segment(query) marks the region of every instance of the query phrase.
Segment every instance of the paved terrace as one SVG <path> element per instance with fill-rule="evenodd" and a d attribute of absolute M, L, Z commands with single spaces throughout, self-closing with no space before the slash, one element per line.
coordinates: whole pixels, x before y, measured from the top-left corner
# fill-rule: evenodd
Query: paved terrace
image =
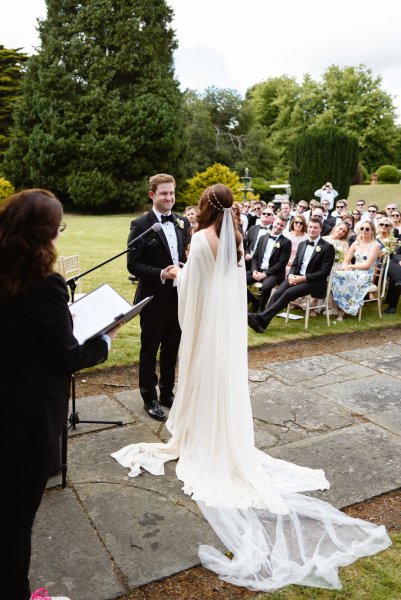
<path fill-rule="evenodd" d="M 126 444 L 142 441 L 166 440 L 168 434 L 164 425 L 151 420 L 145 413 L 137 390 L 119 391 L 113 393 L 79 399 L 77 405 L 81 418 L 121 419 L 125 425 L 119 427 L 79 424 L 69 437 L 68 488 L 53 487 L 46 492 L 38 516 L 34 532 L 31 576 L 33 588 L 45 585 L 50 592 L 67 595 L 73 600 L 111 600 L 139 586 L 171 575 L 199 564 L 197 550 L 200 543 L 216 543 L 213 532 L 199 514 L 196 504 L 184 495 L 175 476 L 175 463 L 167 464 L 165 477 L 155 477 L 148 474 L 132 479 L 127 478 L 127 471 L 108 455 Z M 274 456 L 314 468 L 324 468 L 332 489 L 315 495 L 340 508 L 401 487 L 401 340 L 397 343 L 270 364 L 250 373 L 249 377 L 255 425 L 256 446 Z"/>

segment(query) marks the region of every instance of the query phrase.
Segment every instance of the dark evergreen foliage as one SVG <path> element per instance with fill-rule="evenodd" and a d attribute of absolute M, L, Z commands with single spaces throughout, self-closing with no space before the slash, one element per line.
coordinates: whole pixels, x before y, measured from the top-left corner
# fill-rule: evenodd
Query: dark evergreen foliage
<path fill-rule="evenodd" d="M 23 71 L 23 65 L 29 57 L 25 54 L 20 52 L 20 49 L 8 49 L 0 44 L 0 164 L 3 160 L 4 154 L 10 143 L 10 131 L 13 123 L 12 118 L 13 109 L 20 93 L 20 83 Z"/>
<path fill-rule="evenodd" d="M 163 0 L 73 0 L 47 0 L 48 17 L 39 24 L 41 50 L 28 61 L 27 75 L 23 83 L 23 96 L 16 111 L 15 137 L 6 156 L 5 173 L 16 186 L 42 186 L 50 188 L 66 201 L 83 210 L 115 210 L 138 207 L 146 199 L 144 183 L 148 176 L 157 172 L 176 172 L 183 149 L 181 118 L 181 97 L 173 69 L 173 51 L 177 46 L 171 25 L 172 11 Z"/>
<path fill-rule="evenodd" d="M 311 127 L 305 133 L 298 136 L 289 149 L 289 154 L 291 162 L 290 180 L 292 193 L 292 197 L 296 200 L 304 198 L 311 199 L 315 191 L 320 188 L 324 182 L 330 181 L 339 194 L 339 198 L 347 198 L 352 180 L 358 164 L 358 142 L 355 137 L 334 126 L 325 127 Z"/>

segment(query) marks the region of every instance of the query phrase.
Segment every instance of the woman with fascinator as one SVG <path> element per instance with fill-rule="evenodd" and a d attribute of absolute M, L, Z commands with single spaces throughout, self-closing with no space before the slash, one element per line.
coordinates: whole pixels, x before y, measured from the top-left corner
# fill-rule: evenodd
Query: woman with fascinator
<path fill-rule="evenodd" d="M 192 497 L 224 545 L 233 554 L 232 559 L 211 546 L 201 546 L 199 552 L 203 565 L 217 573 L 227 582 L 257 590 L 271 591 L 290 584 L 339 589 L 338 566 L 348 565 L 359 557 L 373 554 L 388 547 L 391 543 L 384 527 L 351 518 L 324 502 L 301 494 L 301 492 L 329 488 L 323 470 L 314 470 L 270 457 L 255 447 L 252 414 L 248 386 L 247 351 L 247 311 L 246 278 L 240 236 L 232 213 L 233 197 L 229 188 L 219 183 L 206 189 L 200 197 L 197 229 L 193 235 L 187 263 L 178 274 L 179 318 L 182 334 L 179 358 L 178 392 L 167 422 L 171 437 L 167 443 L 140 443 L 126 446 L 111 456 L 130 469 L 129 477 L 136 477 L 143 468 L 155 475 L 164 475 L 164 463 L 177 458 L 176 475 L 183 483 L 183 491 Z"/>

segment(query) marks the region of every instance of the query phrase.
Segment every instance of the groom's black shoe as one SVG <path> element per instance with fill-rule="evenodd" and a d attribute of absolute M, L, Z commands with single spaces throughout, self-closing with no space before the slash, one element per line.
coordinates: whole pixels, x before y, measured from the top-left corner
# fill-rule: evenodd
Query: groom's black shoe
<path fill-rule="evenodd" d="M 157 400 L 154 400 L 145 404 L 144 405 L 144 410 L 148 413 L 150 417 L 154 419 L 162 422 L 166 421 L 166 415 Z"/>
<path fill-rule="evenodd" d="M 161 405 L 167 408 L 171 408 L 173 404 L 175 397 L 172 393 L 170 396 L 160 396 L 159 403 Z"/>
<path fill-rule="evenodd" d="M 261 321 L 256 314 L 250 313 L 248 315 L 248 324 L 255 332 L 259 333 L 263 333 L 265 329 L 264 325 Z"/>

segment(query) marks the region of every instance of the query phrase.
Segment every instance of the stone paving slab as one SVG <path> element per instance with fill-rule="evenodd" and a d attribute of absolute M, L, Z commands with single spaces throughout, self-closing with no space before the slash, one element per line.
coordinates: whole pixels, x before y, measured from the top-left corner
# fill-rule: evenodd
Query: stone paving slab
<path fill-rule="evenodd" d="M 130 588 L 136 587 L 171 575 L 199 564 L 198 550 L 200 542 L 221 546 L 207 522 L 180 506 L 174 505 L 158 494 L 136 488 L 103 484 L 77 486 L 77 491 L 105 545 L 119 569 L 124 575 Z"/>
<path fill-rule="evenodd" d="M 314 492 L 310 494 L 331 503 L 338 508 L 344 507 L 401 487 L 401 438 L 375 425 L 365 423 L 337 431 L 331 432 L 322 436 L 271 449 L 269 452 L 272 456 L 312 468 L 323 469 L 331 486 L 329 490 L 322 492 Z"/>
<path fill-rule="evenodd" d="M 344 351 L 336 353 L 337 356 L 345 358 L 354 362 L 361 362 L 370 359 L 374 359 L 378 357 L 384 357 L 396 355 L 401 356 L 401 332 L 400 335 L 400 342 L 389 342 L 381 345 Z"/>
<path fill-rule="evenodd" d="M 126 409 L 147 426 L 159 437 L 161 441 L 167 441 L 171 435 L 166 428 L 165 423 L 154 420 L 150 418 L 144 409 L 143 400 L 138 389 L 136 390 L 132 390 L 116 393 L 115 397 Z M 163 406 L 163 409 L 168 417 L 169 414 L 169 409 Z"/>
<path fill-rule="evenodd" d="M 267 370 L 272 372 L 281 377 L 283 381 L 292 382 L 298 386 L 306 382 L 308 388 L 314 388 L 326 386 L 334 383 L 372 376 L 376 374 L 374 370 L 350 362 L 334 355 L 323 355 L 318 357 L 312 357 L 305 359 L 298 359 L 282 363 L 274 363 L 266 367 Z"/>
<path fill-rule="evenodd" d="M 353 424 L 355 420 L 347 410 L 323 396 L 318 391 L 291 385 L 286 385 L 274 379 L 269 380 L 253 390 L 251 400 L 254 419 L 265 424 L 265 433 L 275 438 L 275 444 L 283 444 L 288 443 L 327 431 L 344 427 Z"/>
<path fill-rule="evenodd" d="M 46 587 L 51 595 L 65 595 L 74 600 L 110 600 L 122 595 L 125 591 L 115 574 L 111 558 L 92 525 L 87 518 L 72 490 L 68 489 L 47 492 L 43 499 L 34 524 L 32 545 L 31 584 L 32 589 Z"/>
<path fill-rule="evenodd" d="M 381 356 L 367 360 L 361 362 L 366 366 L 386 374 L 388 374 L 401 379 L 401 345 L 399 354 L 393 354 L 385 356 Z"/>
<path fill-rule="evenodd" d="M 397 408 L 386 410 L 376 414 L 369 414 L 369 420 L 379 425 L 388 430 L 401 436 L 401 411 L 399 406 Z"/>
<path fill-rule="evenodd" d="M 367 416 L 371 414 L 376 413 L 395 408 L 401 409 L 401 380 L 385 375 L 376 375 L 362 380 L 344 382 L 328 386 L 320 390 L 322 394 L 336 402 L 340 403 L 356 413 Z"/>
<path fill-rule="evenodd" d="M 72 440 L 69 449 L 68 472 L 68 479 L 74 486 L 80 483 L 112 483 L 149 490 L 164 497 L 175 504 L 185 506 L 196 514 L 200 514 L 196 504 L 191 498 L 182 491 L 182 483 L 177 479 L 175 471 L 176 461 L 171 461 L 165 465 L 165 476 L 154 476 L 144 471 L 141 475 L 134 478 L 128 477 L 129 470 L 118 463 L 110 454 L 129 444 L 144 442 L 156 442 L 160 441 L 143 423 L 137 424 L 91 434 Z"/>
<path fill-rule="evenodd" d="M 133 420 L 129 412 L 122 407 L 114 400 L 105 394 L 95 396 L 83 397 L 76 400 L 76 409 L 80 419 L 85 420 L 120 421 L 127 423 Z M 112 425 L 93 423 L 88 424 L 84 423 L 78 423 L 75 430 L 71 428 L 69 431 L 69 436 L 75 435 L 112 427 Z M 69 415 L 72 410 L 72 406 L 70 401 L 69 408 Z"/>

